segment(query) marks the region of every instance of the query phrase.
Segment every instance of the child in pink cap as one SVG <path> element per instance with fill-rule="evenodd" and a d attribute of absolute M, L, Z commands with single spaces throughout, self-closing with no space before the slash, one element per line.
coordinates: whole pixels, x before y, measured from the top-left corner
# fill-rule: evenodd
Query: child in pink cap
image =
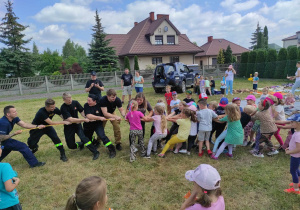
<path fill-rule="evenodd" d="M 283 107 L 284 103 L 283 97 L 281 93 L 276 92 L 276 93 L 272 94 L 277 98 L 277 102 L 276 100 L 275 105 L 274 116 L 276 121 L 284 121 L 286 120 L 285 116 L 284 105 Z M 280 135 L 280 129 L 279 127 L 274 135 L 281 147 L 283 145 L 283 141 L 281 136 Z M 278 125 L 283 125 L 284 127 L 284 124 L 280 124 Z"/>

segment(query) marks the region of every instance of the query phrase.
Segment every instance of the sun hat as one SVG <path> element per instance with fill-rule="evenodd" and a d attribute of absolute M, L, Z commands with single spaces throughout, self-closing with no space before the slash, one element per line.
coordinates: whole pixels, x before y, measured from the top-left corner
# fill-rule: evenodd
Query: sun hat
<path fill-rule="evenodd" d="M 186 93 L 190 95 L 192 95 L 192 91 L 191 90 L 187 90 Z"/>
<path fill-rule="evenodd" d="M 193 111 L 197 111 L 197 109 L 195 105 L 192 105 L 187 108 Z"/>
<path fill-rule="evenodd" d="M 94 71 L 92 71 L 91 74 L 92 76 L 96 76 L 96 72 Z"/>
<path fill-rule="evenodd" d="M 220 182 L 221 178 L 218 172 L 215 168 L 210 165 L 206 164 L 201 164 L 194 170 L 190 170 L 185 173 L 185 177 L 187 180 L 196 182 L 198 185 L 204 189 L 209 190 L 214 190 L 220 187 Z"/>
<path fill-rule="evenodd" d="M 279 99 L 283 99 L 283 95 L 281 93 L 277 92 L 272 95 L 276 97 Z"/>
<path fill-rule="evenodd" d="M 219 105 L 219 106 L 224 107 L 228 104 L 228 99 L 224 97 L 222 98 L 221 99 Z"/>
<path fill-rule="evenodd" d="M 247 100 L 251 100 L 256 101 L 256 97 L 253 95 L 249 95 L 244 99 Z"/>
<path fill-rule="evenodd" d="M 236 102 L 234 101 L 242 100 L 238 97 L 234 97 L 232 100 L 232 102 Z"/>
<path fill-rule="evenodd" d="M 177 95 L 177 93 L 178 92 L 174 91 L 173 90 L 172 95 Z"/>
<path fill-rule="evenodd" d="M 295 114 L 293 115 L 286 119 L 289 121 L 291 121 L 300 122 L 300 114 Z"/>

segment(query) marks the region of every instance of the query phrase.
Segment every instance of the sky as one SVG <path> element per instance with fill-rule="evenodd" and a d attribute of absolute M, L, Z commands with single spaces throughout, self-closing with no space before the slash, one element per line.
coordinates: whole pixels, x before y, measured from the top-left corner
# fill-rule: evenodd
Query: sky
<path fill-rule="evenodd" d="M 296 34 L 300 29 L 300 18 L 299 14 L 300 4 L 300 0 L 267 0 L 265 1 L 255 0 L 184 0 L 84 0 L 12 0 L 13 4 L 13 10 L 18 18 L 19 23 L 30 26 L 24 32 L 27 38 L 32 38 L 32 42 L 28 46 L 31 50 L 33 41 L 36 43 L 40 52 L 48 49 L 61 51 L 64 44 L 69 37 L 74 43 L 77 43 L 87 49 L 92 38 L 92 27 L 95 23 L 95 11 L 98 10 L 104 30 L 108 34 L 125 34 L 134 26 L 134 22 L 140 22 L 149 17 L 149 13 L 153 11 L 155 14 L 170 14 L 170 20 L 177 28 L 181 33 L 186 34 L 192 42 L 197 42 L 198 46 L 205 44 L 209 35 L 215 38 L 223 38 L 247 48 L 251 46 L 250 43 L 252 34 L 255 30 L 258 22 L 261 27 L 267 26 L 269 33 L 269 43 L 275 43 L 282 47 L 282 39 Z M 2 19 L 6 13 L 5 0 L 0 0 L 0 18 Z"/>

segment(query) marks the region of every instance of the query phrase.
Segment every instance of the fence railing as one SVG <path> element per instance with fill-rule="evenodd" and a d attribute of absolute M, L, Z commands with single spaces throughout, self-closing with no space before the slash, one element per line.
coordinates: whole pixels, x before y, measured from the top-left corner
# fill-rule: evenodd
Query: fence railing
<path fill-rule="evenodd" d="M 73 90 L 84 89 L 87 81 L 90 80 L 90 74 L 70 74 L 66 75 L 56 75 L 44 76 L 26 77 L 10 78 L 4 79 L 0 79 L 0 96 L 4 96 L 23 95 L 41 93 L 47 92 L 47 93 L 59 91 L 64 91 Z M 101 80 L 105 86 L 113 87 L 116 86 L 120 86 L 121 81 L 121 77 L 124 72 L 122 71 L 117 71 L 115 72 L 101 72 L 97 73 L 97 78 Z M 151 83 L 153 76 L 153 70 L 140 70 L 140 74 L 144 77 L 145 83 Z M 135 72 L 131 70 L 131 73 L 134 77 Z"/>

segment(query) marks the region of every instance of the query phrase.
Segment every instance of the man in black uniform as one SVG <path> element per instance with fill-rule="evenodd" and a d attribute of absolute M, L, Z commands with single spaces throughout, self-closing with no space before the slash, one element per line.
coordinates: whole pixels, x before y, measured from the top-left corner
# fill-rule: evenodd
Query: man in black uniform
<path fill-rule="evenodd" d="M 64 163 L 68 160 L 65 154 L 65 151 L 61 142 L 55 130 L 52 126 L 50 126 L 40 130 L 31 130 L 30 132 L 30 136 L 28 139 L 28 145 L 29 147 L 32 151 L 34 153 L 39 150 L 38 149 L 38 143 L 41 137 L 45 134 L 52 140 L 56 147 L 60 152 L 60 158 Z M 32 120 L 32 124 L 38 125 L 42 124 L 43 125 L 55 125 L 59 124 L 70 125 L 71 123 L 67 121 L 60 121 L 56 122 L 52 121 L 52 119 L 55 114 L 60 115 L 61 118 L 63 118 L 59 109 L 55 107 L 55 102 L 54 100 L 49 98 L 45 102 L 45 107 L 40 108 L 38 112 L 37 112 L 33 121 Z"/>
<path fill-rule="evenodd" d="M 89 94 L 87 101 L 87 102 L 84 106 L 84 112 L 87 118 L 92 121 L 83 124 L 84 130 L 84 134 L 91 140 L 93 137 L 93 133 L 96 132 L 97 136 L 101 139 L 104 145 L 108 148 L 109 152 L 109 157 L 112 158 L 116 156 L 116 153 L 114 145 L 112 143 L 105 134 L 103 123 L 103 121 L 107 120 L 103 116 L 99 103 L 96 102 L 97 98 L 94 94 Z"/>
<path fill-rule="evenodd" d="M 81 122 L 89 122 L 90 120 L 85 117 L 84 110 L 83 108 L 78 101 L 72 100 L 71 94 L 67 93 L 64 93 L 62 97 L 63 97 L 64 105 L 63 103 L 60 109 L 60 110 L 64 119 L 73 124 L 69 125 L 65 125 L 64 128 L 64 133 L 66 142 L 69 149 L 76 149 L 78 148 L 83 149 L 85 145 L 94 155 L 93 160 L 99 159 L 98 158 L 100 154 L 97 150 L 96 148 L 91 142 L 84 134 Z M 77 134 L 81 140 L 81 142 L 75 142 L 75 134 Z M 82 116 L 86 119 L 79 119 L 78 116 L 78 111 Z"/>
<path fill-rule="evenodd" d="M 104 91 L 104 86 L 102 82 L 102 81 L 97 79 L 97 76 L 95 71 L 92 71 L 91 74 L 91 80 L 87 81 L 85 88 L 85 91 L 88 92 L 90 93 L 88 94 L 93 94 L 97 96 L 98 97 L 97 101 L 98 103 L 101 98 L 101 91 Z"/>

